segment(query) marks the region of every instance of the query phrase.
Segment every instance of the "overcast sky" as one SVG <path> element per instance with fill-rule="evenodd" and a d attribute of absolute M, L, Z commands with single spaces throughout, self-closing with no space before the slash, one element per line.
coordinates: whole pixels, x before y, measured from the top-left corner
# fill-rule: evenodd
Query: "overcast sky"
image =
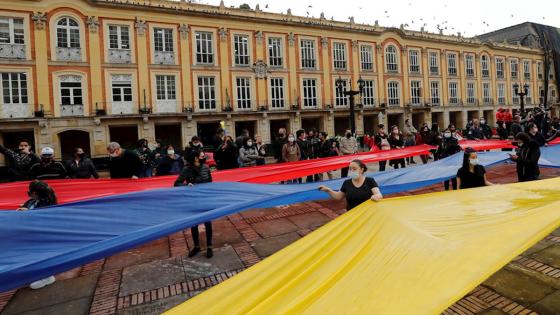
<path fill-rule="evenodd" d="M 261 10 L 276 13 L 286 13 L 288 8 L 292 8 L 292 14 L 319 18 L 321 12 L 324 12 L 327 19 L 333 18 L 339 21 L 348 21 L 349 16 L 354 16 L 356 23 L 374 24 L 377 19 L 380 25 L 398 27 L 402 24 L 408 24 L 407 29 L 419 30 L 424 25 L 426 30 L 432 32 L 438 32 L 438 26 L 443 29 L 444 34 L 456 34 L 460 32 L 465 36 L 473 36 L 528 21 L 560 27 L 560 0 L 534 0 L 530 1 L 510 0 L 468 0 L 464 1 L 438 0 L 344 0 L 224 0 L 226 6 L 238 5 L 245 3 L 249 4 L 254 10 L 256 4 L 260 5 Z M 219 5 L 220 0 L 199 0 L 200 3 Z"/>

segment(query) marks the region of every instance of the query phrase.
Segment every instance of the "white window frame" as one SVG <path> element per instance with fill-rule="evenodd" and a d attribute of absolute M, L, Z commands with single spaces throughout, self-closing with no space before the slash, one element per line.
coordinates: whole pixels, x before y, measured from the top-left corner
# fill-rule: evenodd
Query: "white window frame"
<path fill-rule="evenodd" d="M 361 69 L 362 71 L 366 71 L 370 72 L 374 71 L 373 52 L 373 47 L 370 45 L 361 45 L 360 48 L 360 58 L 361 64 L 360 62 Z"/>
<path fill-rule="evenodd" d="M 154 44 L 154 51 L 159 52 L 174 52 L 173 35 L 173 28 L 155 27 L 153 28 Z"/>
<path fill-rule="evenodd" d="M 342 79 L 342 83 L 343 87 L 341 92 L 337 86 L 336 80 L 334 85 L 335 95 L 334 106 L 337 107 L 347 107 L 348 105 L 348 97 L 344 95 L 344 89 L 345 91 L 348 87 L 348 80 L 346 79 Z"/>
<path fill-rule="evenodd" d="M 430 75 L 438 75 L 440 74 L 439 57 L 439 53 L 437 52 L 431 51 L 428 53 L 429 65 L 429 71 Z"/>
<path fill-rule="evenodd" d="M 159 74 L 155 74 L 156 90 L 156 100 L 167 101 L 177 101 L 177 79 L 175 75 Z"/>
<path fill-rule="evenodd" d="M 520 98 L 515 92 L 515 86 L 514 88 L 515 83 L 514 83 L 510 85 L 512 86 L 511 87 L 512 103 L 515 104 L 519 104 L 520 102 Z"/>
<path fill-rule="evenodd" d="M 236 90 L 236 110 L 251 110 L 252 108 L 251 87 L 252 89 L 251 78 L 249 77 L 236 77 L 235 80 L 236 86 L 235 84 Z"/>
<path fill-rule="evenodd" d="M 504 62 L 504 58 L 500 57 L 496 57 L 495 59 L 496 65 L 496 74 L 497 78 L 504 78 L 505 76 Z"/>
<path fill-rule="evenodd" d="M 26 72 L 9 72 L 0 72 L 0 77 L 2 93 L 2 98 L 3 104 L 17 104 L 24 105 L 29 104 L 28 86 L 28 80 Z M 15 91 L 18 95 L 13 95 Z M 7 83 L 7 90 L 5 84 L 5 83 Z M 7 91 L 8 95 L 5 95 Z"/>
<path fill-rule="evenodd" d="M 440 82 L 438 81 L 430 81 L 430 104 L 435 105 L 441 105 L 441 101 Z"/>
<path fill-rule="evenodd" d="M 302 80 L 303 94 L 302 98 L 303 100 L 302 104 L 303 108 L 316 108 L 318 105 L 318 80 L 315 78 L 303 78 Z"/>
<path fill-rule="evenodd" d="M 485 55 L 481 55 L 480 60 L 481 58 L 481 76 L 485 78 L 490 76 L 489 58 L 488 56 L 484 54 Z"/>
<path fill-rule="evenodd" d="M 399 51 L 395 45 L 391 44 L 390 44 L 385 47 L 385 64 L 386 72 L 393 73 L 398 73 L 399 71 L 399 59 L 398 57 Z"/>
<path fill-rule="evenodd" d="M 449 104 L 454 105 L 458 105 L 459 103 L 459 86 L 458 82 L 454 81 L 449 81 L 448 84 L 448 98 Z"/>
<path fill-rule="evenodd" d="M 24 27 L 25 20 L 20 17 L 14 17 L 0 16 L 0 21 L 4 20 L 3 22 L 8 25 L 7 34 L 7 41 L 0 41 L 0 44 L 23 45 L 25 45 L 25 25 Z M 17 32 L 18 36 L 16 38 L 16 30 L 21 30 L 21 34 Z M 21 29 L 19 26 L 16 29 L 16 24 L 21 25 Z M 16 20 L 19 21 L 21 20 L 21 24 L 15 22 Z M 21 38 L 18 37 L 21 36 Z"/>
<path fill-rule="evenodd" d="M 421 71 L 421 67 L 420 63 L 421 55 L 420 51 L 415 49 L 410 49 L 409 52 L 409 72 L 415 74 L 419 74 Z"/>
<path fill-rule="evenodd" d="M 524 79 L 531 79 L 531 61 L 527 60 L 524 60 L 523 63 Z"/>
<path fill-rule="evenodd" d="M 365 106 L 374 106 L 376 105 L 375 94 L 376 96 L 375 84 L 375 80 L 368 79 L 364 79 L 364 87 L 361 96 L 362 105 Z"/>
<path fill-rule="evenodd" d="M 280 109 L 285 108 L 286 104 L 285 81 L 285 77 L 274 77 L 270 79 L 270 84 L 271 106 L 272 109 Z"/>
<path fill-rule="evenodd" d="M 540 61 L 538 61 L 537 64 L 537 76 L 539 80 L 543 79 L 543 63 Z"/>
<path fill-rule="evenodd" d="M 476 104 L 476 83 L 474 82 L 467 82 L 466 85 L 467 99 L 467 103 L 471 105 Z"/>
<path fill-rule="evenodd" d="M 459 75 L 458 74 L 457 67 L 457 54 L 455 53 L 448 53 L 447 56 L 447 65 L 448 75 L 455 76 Z"/>
<path fill-rule="evenodd" d="M 391 80 L 387 82 L 387 105 L 390 106 L 400 106 L 401 102 L 401 99 L 400 82 L 398 81 Z"/>
<path fill-rule="evenodd" d="M 131 49 L 130 27 L 127 25 L 121 25 L 112 24 L 108 25 L 109 37 L 109 49 L 129 50 Z M 126 40 L 123 40 L 123 31 L 126 31 Z M 117 43 L 116 47 L 113 46 L 113 42 Z"/>
<path fill-rule="evenodd" d="M 346 70 L 347 68 L 347 62 L 346 43 L 338 42 L 333 42 L 333 68 L 336 70 Z"/>
<path fill-rule="evenodd" d="M 483 103 L 486 104 L 491 104 L 492 102 L 491 86 L 489 82 L 483 82 Z"/>
<path fill-rule="evenodd" d="M 505 90 L 505 83 L 498 83 L 497 86 L 497 92 L 498 104 L 503 105 L 505 105 L 506 101 Z"/>
<path fill-rule="evenodd" d="M 316 50 L 315 46 L 316 46 L 315 40 L 309 39 L 300 39 L 300 65 L 302 69 L 316 69 L 317 65 Z"/>
<path fill-rule="evenodd" d="M 518 64 L 519 64 L 517 59 L 510 59 L 510 75 L 512 79 L 519 78 L 519 68 Z M 515 72 L 515 76 L 514 74 Z"/>
<path fill-rule="evenodd" d="M 209 31 L 195 31 L 195 60 L 196 64 L 205 65 L 211 65 L 215 64 L 214 47 L 214 33 Z"/>
<path fill-rule="evenodd" d="M 197 78 L 197 90 L 198 96 L 197 100 L 198 104 L 197 109 L 199 111 L 212 111 L 216 110 L 217 99 L 216 94 L 216 77 L 209 75 L 198 75 Z"/>
<path fill-rule="evenodd" d="M 246 67 L 250 65 L 251 62 L 249 36 L 245 34 L 233 34 L 233 48 L 232 46 L 233 53 L 233 64 L 236 66 Z"/>
<path fill-rule="evenodd" d="M 474 60 L 475 59 L 473 54 L 466 54 L 465 57 L 465 72 L 466 76 L 470 77 L 474 77 L 475 73 L 474 64 L 475 63 Z"/>
<path fill-rule="evenodd" d="M 276 67 L 280 68 L 284 66 L 283 59 L 283 41 L 281 37 L 269 37 L 268 40 L 269 65 L 271 67 Z"/>
<path fill-rule="evenodd" d="M 410 103 L 413 105 L 421 105 L 422 101 L 421 88 L 422 90 L 422 81 L 420 80 L 411 80 L 410 83 Z"/>
<path fill-rule="evenodd" d="M 56 21 L 56 32 L 55 36 L 56 40 L 56 47 L 61 48 L 81 48 L 81 43 L 80 38 L 81 34 L 79 22 L 73 17 L 67 16 L 63 16 Z M 59 31 L 64 32 L 63 37 L 65 37 L 66 45 L 63 46 L 60 40 Z M 62 20 L 66 21 L 65 25 L 58 25 Z M 70 25 L 71 21 L 77 25 Z"/>

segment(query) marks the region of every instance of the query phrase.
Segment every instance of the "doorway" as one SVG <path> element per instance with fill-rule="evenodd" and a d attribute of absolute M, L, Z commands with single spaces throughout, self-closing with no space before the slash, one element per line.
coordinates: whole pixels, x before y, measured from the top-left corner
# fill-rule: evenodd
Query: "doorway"
<path fill-rule="evenodd" d="M 73 152 L 75 148 L 82 148 L 86 155 L 91 157 L 90 142 L 90 137 L 89 132 L 78 130 L 68 130 L 58 134 L 60 146 L 61 156 L 62 161 L 68 160 L 73 158 Z"/>
<path fill-rule="evenodd" d="M 186 144 L 182 141 L 181 130 L 181 124 L 171 124 L 159 125 L 155 124 L 155 138 L 161 140 L 164 145 L 172 145 L 178 152 Z"/>
<path fill-rule="evenodd" d="M 128 126 L 109 126 L 110 141 L 119 143 L 121 147 L 128 149 L 132 149 L 136 148 L 138 140 L 139 140 L 138 135 L 138 125 L 130 125 Z"/>

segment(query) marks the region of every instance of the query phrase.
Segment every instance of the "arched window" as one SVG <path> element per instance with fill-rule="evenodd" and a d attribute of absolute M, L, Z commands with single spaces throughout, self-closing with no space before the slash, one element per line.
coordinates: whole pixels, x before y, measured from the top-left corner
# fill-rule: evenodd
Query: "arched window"
<path fill-rule="evenodd" d="M 489 65 L 488 56 L 486 55 L 482 55 L 481 58 L 481 66 L 482 76 L 484 77 L 488 77 L 489 75 Z"/>
<path fill-rule="evenodd" d="M 398 63 L 397 50 L 395 46 L 393 45 L 388 45 L 385 50 L 385 56 L 386 68 L 388 72 L 398 72 Z"/>
<path fill-rule="evenodd" d="M 62 48 L 80 48 L 80 30 L 78 22 L 74 19 L 70 17 L 63 17 L 58 21 L 56 25 L 57 43 L 57 47 Z"/>

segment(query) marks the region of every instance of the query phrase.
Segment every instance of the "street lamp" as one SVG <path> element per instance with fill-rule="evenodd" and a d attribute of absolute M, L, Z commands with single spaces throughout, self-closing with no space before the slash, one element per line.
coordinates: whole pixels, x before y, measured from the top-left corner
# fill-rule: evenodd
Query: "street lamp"
<path fill-rule="evenodd" d="M 365 82 L 360 76 L 359 80 L 357 81 L 359 89 L 357 91 L 351 90 L 351 80 L 350 83 L 350 90 L 346 90 L 345 81 L 340 77 L 336 80 L 336 84 L 338 92 L 342 95 L 349 97 L 350 111 L 350 128 L 353 135 L 355 135 L 356 131 L 355 118 L 355 110 L 354 95 L 362 94 Z"/>
<path fill-rule="evenodd" d="M 524 97 L 528 94 L 529 90 L 529 85 L 525 83 L 523 86 L 523 92 L 521 92 L 519 91 L 519 87 L 520 87 L 518 83 L 515 83 L 514 86 L 514 91 L 516 95 L 520 97 L 520 109 L 522 117 L 525 115 L 524 101 Z"/>

